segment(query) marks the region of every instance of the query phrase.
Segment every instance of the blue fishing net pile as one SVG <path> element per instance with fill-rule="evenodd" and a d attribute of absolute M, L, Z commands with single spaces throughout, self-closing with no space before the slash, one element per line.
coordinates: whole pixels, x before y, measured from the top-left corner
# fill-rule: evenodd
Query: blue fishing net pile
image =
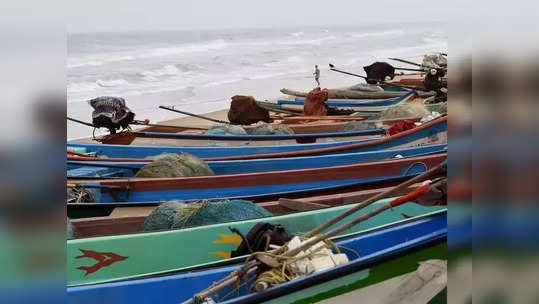
<path fill-rule="evenodd" d="M 228 124 L 215 124 L 205 132 L 205 134 L 212 135 L 245 135 L 247 134 L 245 130 L 240 126 Z"/>
<path fill-rule="evenodd" d="M 259 123 L 255 124 L 253 128 L 249 129 L 248 133 L 254 135 L 273 135 L 290 134 L 294 134 L 294 131 L 288 126 L 284 124 L 270 124 L 263 122 L 257 122 Z"/>
<path fill-rule="evenodd" d="M 151 213 L 142 224 L 142 231 L 156 231 L 194 227 L 236 221 L 260 218 L 272 216 L 270 212 L 263 208 L 247 200 L 234 199 L 230 200 L 202 201 L 186 203 L 182 202 L 169 202 L 162 204 Z"/>
<path fill-rule="evenodd" d="M 442 102 L 438 103 L 430 104 L 426 105 L 427 109 L 431 112 L 437 112 L 443 114 L 447 113 L 447 102 Z"/>

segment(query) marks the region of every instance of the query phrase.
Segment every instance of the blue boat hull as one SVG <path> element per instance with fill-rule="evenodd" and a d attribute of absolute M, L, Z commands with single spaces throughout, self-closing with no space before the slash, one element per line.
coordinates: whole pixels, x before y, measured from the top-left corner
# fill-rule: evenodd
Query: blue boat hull
<path fill-rule="evenodd" d="M 415 91 L 411 91 L 411 92 L 407 94 L 400 97 L 390 98 L 386 99 L 372 100 L 344 99 L 328 99 L 326 102 L 327 105 L 331 107 L 369 107 L 390 106 L 398 104 L 404 100 L 406 100 L 411 96 L 417 94 Z M 279 100 L 277 104 L 284 105 L 304 105 L 306 99 L 302 97 L 297 97 L 294 101 L 286 100 Z"/>
<path fill-rule="evenodd" d="M 97 155 L 103 155 L 111 158 L 116 157 L 144 158 L 150 156 L 154 156 L 163 153 L 173 153 L 186 152 L 204 158 L 235 156 L 300 151 L 348 145 L 356 143 L 366 142 L 370 140 L 357 140 L 353 141 L 340 141 L 323 143 L 305 144 L 262 146 L 220 147 L 182 147 L 118 145 L 93 144 L 87 143 L 68 142 L 67 147 L 82 148 L 88 153 L 94 153 Z M 419 140 L 437 136 L 447 131 L 447 122 L 444 120 L 439 122 L 405 136 L 378 144 L 326 153 L 329 154 L 336 154 L 362 152 L 390 149 L 412 145 Z"/>
<path fill-rule="evenodd" d="M 278 298 L 292 292 L 360 271 L 368 271 L 368 269 L 393 258 L 412 253 L 427 246 L 431 246 L 445 241 L 447 231 L 446 215 L 444 211 L 421 218 L 407 221 L 365 233 L 357 234 L 336 241 L 337 245 L 342 246 L 342 252 L 347 254 L 350 262 L 285 283 L 262 292 L 254 293 L 246 293 L 245 288 L 241 288 L 224 303 L 235 303 L 239 302 L 258 303 Z M 204 270 L 182 273 L 173 273 L 163 276 L 101 284 L 67 288 L 68 303 L 128 303 L 132 304 L 141 303 L 180 303 L 190 298 L 195 294 L 239 268 L 241 264 L 217 267 L 222 264 L 217 263 Z M 222 291 L 220 297 L 230 292 L 230 288 Z"/>
<path fill-rule="evenodd" d="M 177 188 L 173 189 L 156 186 L 156 189 L 148 190 L 127 190 L 119 192 L 111 191 L 102 191 L 100 182 L 92 182 L 80 183 L 94 195 L 95 201 L 97 203 L 130 202 L 128 203 L 159 201 L 182 200 L 188 201 L 195 200 L 249 197 L 251 199 L 259 197 L 284 195 L 309 191 L 329 189 L 367 184 L 378 182 L 396 180 L 414 176 L 424 172 L 429 168 L 423 162 L 415 162 L 414 163 L 401 165 L 397 174 L 384 175 L 382 174 L 371 175 L 367 177 L 339 179 L 337 178 L 330 178 L 310 181 L 282 182 L 277 183 L 273 180 L 264 181 L 252 186 L 221 186 L 218 184 L 209 184 L 210 179 L 208 179 L 208 184 L 203 187 L 189 188 L 184 188 L 180 179 L 176 182 Z M 287 171 L 275 171 L 280 174 L 287 174 Z M 225 178 L 233 179 L 237 178 L 232 175 Z"/>
<path fill-rule="evenodd" d="M 218 175 L 290 170 L 299 169 L 316 168 L 332 166 L 345 165 L 356 163 L 377 161 L 393 158 L 398 155 L 405 157 L 418 156 L 447 151 L 447 144 L 439 144 L 418 147 L 388 150 L 328 155 L 285 158 L 220 161 L 210 161 L 206 162 L 211 169 Z M 133 176 L 133 172 L 139 169 L 149 162 L 121 162 L 99 161 L 67 161 L 68 177 L 82 177 L 97 176 L 106 177 L 107 175 L 129 177 Z"/>

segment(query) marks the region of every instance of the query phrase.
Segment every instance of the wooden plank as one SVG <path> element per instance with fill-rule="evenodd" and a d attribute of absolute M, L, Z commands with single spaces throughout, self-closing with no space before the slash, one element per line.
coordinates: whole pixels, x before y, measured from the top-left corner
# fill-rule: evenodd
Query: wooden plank
<path fill-rule="evenodd" d="M 148 216 L 156 207 L 157 206 L 142 206 L 140 207 L 122 207 L 114 208 L 109 217 L 109 218 L 128 217 Z"/>
<path fill-rule="evenodd" d="M 320 209 L 329 207 L 328 205 L 322 204 L 313 203 L 300 200 L 288 199 L 284 198 L 280 198 L 278 202 L 279 202 L 279 205 L 283 206 L 289 209 L 297 211 L 304 211 Z"/>
<path fill-rule="evenodd" d="M 427 303 L 447 286 L 447 260 L 442 260 L 434 259 L 421 262 L 417 271 L 407 276 L 400 285 L 395 288 L 388 296 L 383 303 L 400 303 L 404 304 Z"/>

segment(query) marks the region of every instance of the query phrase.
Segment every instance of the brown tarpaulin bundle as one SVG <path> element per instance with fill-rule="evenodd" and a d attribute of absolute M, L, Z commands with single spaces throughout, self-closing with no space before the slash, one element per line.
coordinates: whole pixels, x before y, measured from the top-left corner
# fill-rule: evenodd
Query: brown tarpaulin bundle
<path fill-rule="evenodd" d="M 306 97 L 302 114 L 304 116 L 324 116 L 327 114 L 327 110 L 325 102 L 327 101 L 329 93 L 328 94 L 328 89 L 321 89 L 318 87 L 308 93 Z"/>
<path fill-rule="evenodd" d="M 255 123 L 259 121 L 270 122 L 269 112 L 266 110 L 261 108 L 256 105 L 254 97 L 248 96 L 236 95 L 232 97 L 231 105 L 228 114 L 228 119 L 230 123 L 234 124 L 247 125 Z"/>

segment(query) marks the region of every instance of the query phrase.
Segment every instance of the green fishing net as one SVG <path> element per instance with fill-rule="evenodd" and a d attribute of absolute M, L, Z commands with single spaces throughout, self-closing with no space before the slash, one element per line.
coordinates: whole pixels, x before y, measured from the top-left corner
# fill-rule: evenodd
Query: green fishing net
<path fill-rule="evenodd" d="M 263 208 L 247 200 L 234 199 L 232 200 L 224 200 L 210 201 L 206 200 L 187 203 L 175 201 L 162 204 L 151 213 L 146 219 L 142 225 L 142 231 L 154 231 L 187 228 L 236 221 L 260 218 L 272 216 L 270 212 Z"/>
<path fill-rule="evenodd" d="M 161 177 L 175 177 L 198 176 L 204 176 L 215 175 L 212 169 L 201 159 L 188 153 L 183 152 L 181 153 L 166 153 L 156 156 L 154 161 L 147 164 L 138 171 L 135 176 L 138 177 L 154 178 Z"/>

